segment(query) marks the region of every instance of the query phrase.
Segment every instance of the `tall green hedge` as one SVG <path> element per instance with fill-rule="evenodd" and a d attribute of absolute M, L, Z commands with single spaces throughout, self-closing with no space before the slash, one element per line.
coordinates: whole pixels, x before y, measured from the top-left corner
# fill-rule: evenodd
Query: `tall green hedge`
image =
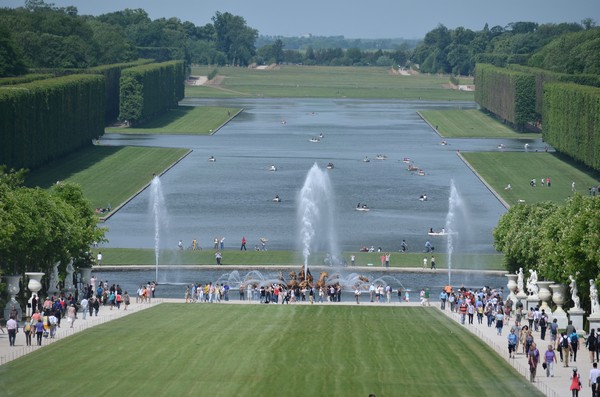
<path fill-rule="evenodd" d="M 536 100 L 535 107 L 535 111 L 538 116 L 541 116 L 543 108 L 544 84 L 548 82 L 568 82 L 583 85 L 588 85 L 598 87 L 600 87 L 600 76 L 596 75 L 582 74 L 576 74 L 559 73 L 543 69 L 511 64 L 507 68 L 520 72 L 532 74 L 535 78 Z"/>
<path fill-rule="evenodd" d="M 545 83 L 544 88 L 544 107 L 543 112 L 544 118 L 543 139 L 559 151 L 568 155 L 595 170 L 600 171 L 600 88 L 564 83 Z"/>
<path fill-rule="evenodd" d="M 105 88 L 104 77 L 96 75 L 72 75 L 63 77 L 36 81 L 25 84 L 0 87 L 0 159 L 0 163 L 15 168 L 37 168 L 45 163 L 91 143 L 94 138 L 102 134 L 104 126 Z"/>
<path fill-rule="evenodd" d="M 477 64 L 475 70 L 475 84 L 477 88 L 475 92 L 475 100 L 480 106 L 503 120 L 508 122 L 521 129 L 528 122 L 535 120 L 535 79 L 533 75 L 506 69 L 487 64 Z"/>
<path fill-rule="evenodd" d="M 134 124 L 147 120 L 165 111 L 169 108 L 176 107 L 178 103 L 184 96 L 184 90 L 185 70 L 183 61 L 168 61 L 170 62 L 155 63 L 122 70 L 120 82 L 120 106 L 119 119 Z"/>
<path fill-rule="evenodd" d="M 119 114 L 120 94 L 120 79 L 122 70 L 128 68 L 146 64 L 153 62 L 151 59 L 140 59 L 136 61 L 126 63 L 112 64 L 99 66 L 87 69 L 85 73 L 100 74 L 104 76 L 106 85 L 105 90 L 106 102 L 105 123 L 108 124 L 116 120 L 117 120 Z"/>
<path fill-rule="evenodd" d="M 51 74 L 35 74 L 31 73 L 31 74 L 22 75 L 22 76 L 0 78 L 0 86 L 11 85 L 23 84 L 38 80 L 48 79 L 54 76 Z"/>

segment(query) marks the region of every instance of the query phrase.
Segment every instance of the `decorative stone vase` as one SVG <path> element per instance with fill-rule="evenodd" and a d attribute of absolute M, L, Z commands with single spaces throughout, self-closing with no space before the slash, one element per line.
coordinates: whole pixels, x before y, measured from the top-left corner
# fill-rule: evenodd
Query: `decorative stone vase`
<path fill-rule="evenodd" d="M 562 306 L 563 305 L 565 300 L 566 286 L 565 286 L 561 284 L 551 284 L 550 287 L 552 291 L 552 300 L 557 307 L 555 311 L 556 312 L 563 312 L 564 314 L 564 309 L 563 311 Z"/>
<path fill-rule="evenodd" d="M 37 295 L 37 294 L 41 289 L 42 288 L 41 279 L 45 274 L 46 273 L 38 272 L 26 272 L 28 273 L 24 273 L 29 277 L 28 288 L 32 293 L 32 294 Z"/>
<path fill-rule="evenodd" d="M 515 293 L 515 291 L 517 288 L 517 283 L 516 281 L 518 276 L 515 274 L 505 274 L 505 275 L 508 279 L 507 287 L 509 291 L 508 299 L 509 297 L 513 303 L 513 304 L 511 309 L 514 310 L 518 299 Z"/>
<path fill-rule="evenodd" d="M 551 313 L 551 309 L 547 302 L 552 298 L 552 293 L 550 290 L 550 285 L 554 283 L 553 281 L 538 281 L 537 285 L 538 285 L 539 289 L 538 296 L 542 302 L 539 310 L 545 310 L 545 313 L 549 314 Z"/>
<path fill-rule="evenodd" d="M 4 277 L 7 281 L 8 287 L 8 292 L 11 297 L 11 301 L 17 300 L 15 298 L 15 296 L 19 293 L 20 289 L 20 284 L 21 276 L 19 275 L 12 275 L 8 276 L 4 276 Z"/>
<path fill-rule="evenodd" d="M 90 267 L 83 267 L 79 269 L 79 271 L 81 275 L 81 283 L 83 286 L 87 286 L 90 282 L 90 278 L 92 270 L 92 268 Z"/>

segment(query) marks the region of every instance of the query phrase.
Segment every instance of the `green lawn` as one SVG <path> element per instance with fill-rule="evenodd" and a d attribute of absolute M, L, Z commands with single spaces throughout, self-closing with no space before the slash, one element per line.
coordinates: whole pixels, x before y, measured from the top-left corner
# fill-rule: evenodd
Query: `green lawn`
<path fill-rule="evenodd" d="M 295 265 L 300 266 L 303 262 L 300 253 L 293 251 L 279 251 L 275 250 L 263 251 L 241 251 L 234 249 L 222 251 L 223 255 L 223 266 L 268 266 Z M 155 254 L 153 249 L 127 248 L 102 248 L 94 250 L 103 252 L 103 265 L 155 265 Z M 161 250 L 159 264 L 192 265 L 215 265 L 214 251 L 212 248 L 199 251 L 183 250 Z M 453 268 L 460 269 L 504 270 L 501 254 L 458 254 L 453 256 Z M 418 268 L 422 267 L 423 253 L 397 253 L 391 252 L 390 267 Z M 366 266 L 371 263 L 374 268 L 381 268 L 380 253 L 370 253 L 356 252 L 355 266 Z M 437 253 L 436 258 L 437 269 L 443 269 L 447 267 L 447 254 Z M 310 264 L 322 264 L 324 256 L 320 253 L 313 255 L 310 259 Z M 347 252 L 343 254 L 349 266 L 351 253 Z"/>
<path fill-rule="evenodd" d="M 589 186 L 600 184 L 600 179 L 589 171 L 578 167 L 565 159 L 559 158 L 556 154 L 541 152 L 532 153 L 520 152 L 497 152 L 471 153 L 463 152 L 462 155 L 468 162 L 503 199 L 511 205 L 517 204 L 518 200 L 523 200 L 527 203 L 533 203 L 545 201 L 550 201 L 562 204 L 566 198 L 572 195 L 571 184 L 575 182 L 577 193 L 587 195 Z M 550 177 L 552 187 L 540 186 L 540 179 Z M 535 177 L 538 187 L 532 188 L 529 181 Z M 509 184 L 513 187 L 509 191 L 504 188 Z"/>
<path fill-rule="evenodd" d="M 466 110 L 424 110 L 419 112 L 424 119 L 439 132 L 440 136 L 451 138 L 516 138 L 533 139 L 540 138 L 542 134 L 536 133 L 519 133 L 502 123 L 479 110 L 475 109 L 470 109 Z"/>
<path fill-rule="evenodd" d="M 46 395 L 103 396 L 113 390 L 124 396 L 279 396 L 367 396 L 372 393 L 378 396 L 522 396 L 541 396 L 540 392 L 478 338 L 433 308 L 414 308 L 319 305 L 264 305 L 182 304 L 161 305 L 81 332 L 4 365 L 1 386 L 6 396 L 24 396 L 32 393 L 32 376 L 47 380 L 40 387 Z"/>
<path fill-rule="evenodd" d="M 109 133 L 136 134 L 188 134 L 207 135 L 212 133 L 238 113 L 242 109 L 236 108 L 212 107 L 195 107 L 181 106 L 165 113 L 148 122 L 138 126 L 129 128 L 119 128 L 113 127 L 104 129 Z"/>
<path fill-rule="evenodd" d="M 218 98 L 223 97 L 287 97 L 326 98 L 356 98 L 424 100 L 456 100 L 473 101 L 474 93 L 449 89 L 445 86 L 449 81 L 449 75 L 422 75 L 404 76 L 391 74 L 389 68 L 381 67 L 334 67 L 285 65 L 271 70 L 264 70 L 230 67 L 218 68 L 218 73 L 223 79 L 219 86 L 186 86 L 186 97 Z M 207 75 L 214 69 L 211 67 L 192 67 L 192 75 Z"/>
<path fill-rule="evenodd" d="M 42 170 L 29 174 L 25 182 L 29 186 L 38 186 L 46 188 L 59 181 L 78 183 L 94 208 L 105 207 L 110 203 L 113 209 L 127 200 L 150 182 L 154 174 L 160 174 L 188 153 L 188 149 L 176 149 L 145 147 L 126 147 L 90 146 L 46 166 Z"/>

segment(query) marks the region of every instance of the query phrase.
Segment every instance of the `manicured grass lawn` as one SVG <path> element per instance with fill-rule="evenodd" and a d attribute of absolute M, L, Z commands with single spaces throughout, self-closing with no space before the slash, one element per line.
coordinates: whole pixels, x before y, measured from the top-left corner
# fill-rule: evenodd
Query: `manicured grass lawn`
<path fill-rule="evenodd" d="M 525 203 L 533 203 L 545 201 L 550 201 L 563 204 L 565 199 L 572 195 L 571 184 L 574 180 L 577 193 L 587 195 L 589 187 L 593 185 L 598 186 L 600 179 L 589 171 L 579 168 L 570 162 L 551 153 L 539 152 L 534 153 L 512 152 L 498 152 L 470 153 L 462 152 L 463 156 L 469 163 L 501 197 L 511 205 L 517 204 L 518 200 L 525 200 Z M 540 184 L 540 179 L 550 177 L 552 187 L 547 187 Z M 538 187 L 532 188 L 529 181 L 535 177 Z M 509 183 L 512 187 L 511 191 L 504 189 Z"/>
<path fill-rule="evenodd" d="M 292 251 L 248 251 L 244 252 L 233 249 L 222 251 L 223 257 L 223 266 L 269 266 L 294 265 L 301 266 L 303 260 L 298 252 Z M 94 254 L 102 250 L 104 265 L 155 265 L 155 254 L 153 249 L 125 248 L 100 248 L 94 250 Z M 214 250 L 210 248 L 202 251 L 180 250 L 161 250 L 159 264 L 196 265 L 215 265 Z M 453 268 L 463 269 L 503 270 L 502 255 L 478 254 L 453 255 Z M 423 253 L 395 253 L 391 252 L 390 267 L 411 267 L 418 268 L 422 267 Z M 371 263 L 374 268 L 381 268 L 380 253 L 367 253 L 360 252 L 356 253 L 355 266 L 366 266 Z M 447 255 L 440 253 L 436 253 L 436 263 L 439 270 L 447 267 Z M 323 254 L 317 254 L 310 258 L 310 264 L 323 264 Z M 343 253 L 344 257 L 350 266 L 350 253 Z"/>
<path fill-rule="evenodd" d="M 152 180 L 153 174 L 159 174 L 183 157 L 189 149 L 179 149 L 144 147 L 124 147 L 90 146 L 44 167 L 44 169 L 33 173 L 27 177 L 26 184 L 30 186 L 38 186 L 46 188 L 58 181 L 72 182 L 80 185 L 94 208 L 105 207 L 110 203 L 114 209 L 135 194 Z"/>
<path fill-rule="evenodd" d="M 241 110 L 236 108 L 212 107 L 191 107 L 181 106 L 176 109 L 172 109 L 160 116 L 148 122 L 138 126 L 129 128 L 106 128 L 105 131 L 109 133 L 136 134 L 185 134 L 206 135 L 210 134 L 225 123 Z"/>
<path fill-rule="evenodd" d="M 542 134 L 536 133 L 520 133 L 501 123 L 497 120 L 476 109 L 469 109 L 467 110 L 424 110 L 419 112 L 424 119 L 431 125 L 435 127 L 441 136 L 451 138 L 518 138 L 531 139 L 540 138 Z"/>
<path fill-rule="evenodd" d="M 276 97 L 337 98 L 362 98 L 385 99 L 391 98 L 417 100 L 458 100 L 471 101 L 475 98 L 473 92 L 460 91 L 444 88 L 443 85 L 449 83 L 449 76 L 425 75 L 404 76 L 391 74 L 389 68 L 381 67 L 330 67 L 285 65 L 271 70 L 263 70 L 229 67 L 218 68 L 218 74 L 225 77 L 219 87 L 203 86 L 186 86 L 186 97 Z M 192 75 L 207 75 L 214 69 L 211 67 L 192 67 Z"/>
<path fill-rule="evenodd" d="M 32 377 L 48 380 L 40 386 L 46 395 L 103 396 L 112 390 L 123 396 L 278 396 L 367 396 L 372 393 L 378 396 L 542 396 L 537 390 L 479 339 L 434 309 L 322 305 L 251 305 L 181 304 L 161 305 L 79 333 L 9 363 L 3 366 L 2 389 L 9 396 L 31 395 Z"/>

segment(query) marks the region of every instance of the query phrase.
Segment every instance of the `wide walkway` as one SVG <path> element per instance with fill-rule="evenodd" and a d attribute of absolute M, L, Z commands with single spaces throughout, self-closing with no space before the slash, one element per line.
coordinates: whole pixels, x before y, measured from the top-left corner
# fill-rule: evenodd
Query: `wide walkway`
<path fill-rule="evenodd" d="M 135 303 L 135 299 L 132 299 L 134 303 L 130 304 L 127 310 L 124 310 L 124 304 L 118 311 L 115 307 L 112 311 L 108 306 L 101 306 L 97 316 L 90 317 L 89 312 L 84 321 L 81 311 L 78 316 L 71 329 L 70 324 L 65 318 L 61 320 L 61 327 L 57 329 L 54 339 L 48 338 L 43 338 L 42 346 L 37 346 L 35 333 L 32 338 L 32 346 L 27 346 L 22 328 L 20 328 L 16 338 L 16 346 L 12 347 L 9 345 L 7 329 L 4 328 L 5 333 L 0 333 L 0 366 L 15 359 L 62 339 L 72 335 L 77 332 L 120 318 L 131 313 L 135 313 L 163 302 L 163 299 L 154 299 L 149 303 Z"/>
<path fill-rule="evenodd" d="M 555 377 L 546 377 L 545 372 L 540 363 L 537 374 L 537 379 L 534 384 L 543 393 L 547 396 L 554 397 L 569 395 L 570 378 L 573 367 L 577 367 L 582 379 L 582 395 L 592 394 L 588 385 L 589 372 L 592 366 L 589 359 L 589 354 L 582 340 L 576 363 L 569 363 L 569 368 L 564 368 L 559 360 L 554 369 Z M 135 313 L 158 304 L 172 302 L 183 303 L 184 299 L 166 299 L 156 298 L 150 304 L 132 303 L 127 311 L 114 309 L 110 311 L 108 307 L 101 307 L 98 317 L 88 317 L 84 321 L 80 312 L 73 328 L 69 328 L 67 320 L 62 321 L 63 326 L 58 330 L 55 339 L 44 339 L 42 347 L 86 329 L 124 316 L 128 314 Z M 463 325 L 466 329 L 481 339 L 517 370 L 525 379 L 529 380 L 529 369 L 526 356 L 519 352 L 514 359 L 508 359 L 507 336 L 510 328 L 505 326 L 501 336 L 497 335 L 496 328 L 487 326 L 487 322 L 484 317 L 483 325 L 477 324 L 476 316 L 473 325 Z M 0 333 L 0 365 L 4 364 L 15 359 L 40 348 L 35 345 L 35 336 L 33 342 L 35 346 L 26 346 L 24 334 L 21 329 L 17 336 L 16 347 L 10 347 L 8 341 L 8 335 Z M 399 303 L 393 300 L 390 304 L 384 303 L 369 303 L 368 296 L 363 295 L 361 299 L 361 306 L 375 306 L 390 305 L 400 307 L 419 306 L 419 302 Z M 549 334 L 547 334 L 546 341 L 541 341 L 539 332 L 534 332 L 534 337 L 542 358 L 549 342 Z M 451 321 L 455 321 L 460 324 L 460 319 L 458 313 L 451 313 L 448 309 L 442 311 Z M 239 301 L 235 299 L 221 304 L 258 304 L 258 302 Z M 352 300 L 340 303 L 322 303 L 320 304 L 351 305 L 356 305 Z M 431 304 L 431 310 L 439 310 L 439 301 Z M 309 304 L 300 302 L 295 304 Z"/>
<path fill-rule="evenodd" d="M 586 396 L 591 395 L 591 390 L 588 384 L 589 374 L 592 367 L 584 340 L 580 338 L 580 349 L 577 355 L 577 361 L 573 363 L 569 359 L 569 367 L 565 368 L 560 360 L 560 353 L 556 352 L 558 361 L 554 366 L 554 377 L 546 377 L 546 372 L 541 365 L 544 355 L 550 343 L 550 336 L 548 331 L 544 340 L 540 340 L 540 332 L 533 331 L 534 340 L 540 353 L 540 362 L 534 384 L 541 392 L 550 397 L 571 396 L 570 387 L 573 368 L 577 368 L 581 378 L 582 388 L 579 396 Z M 483 324 L 478 324 L 476 315 L 473 324 L 463 326 L 468 330 L 481 339 L 517 370 L 525 379 L 529 380 L 529 369 L 527 357 L 522 352 L 522 348 L 519 348 L 516 358 L 508 358 L 508 342 L 507 338 L 511 326 L 505 326 L 502 331 L 502 335 L 497 335 L 497 329 L 493 326 L 488 328 L 487 321 L 484 315 Z M 448 307 L 443 312 L 450 318 L 460 324 L 460 316 L 456 313 L 449 312 Z M 510 323 L 514 325 L 514 315 Z M 439 310 L 439 302 L 435 304 Z"/>

